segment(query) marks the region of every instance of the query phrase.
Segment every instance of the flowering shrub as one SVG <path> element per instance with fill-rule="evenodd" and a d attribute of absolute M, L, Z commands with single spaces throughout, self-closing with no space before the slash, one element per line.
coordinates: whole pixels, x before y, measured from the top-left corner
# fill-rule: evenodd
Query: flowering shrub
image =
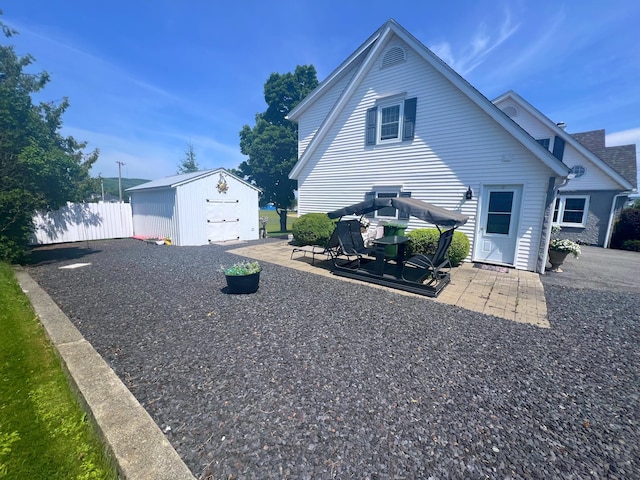
<path fill-rule="evenodd" d="M 233 264 L 229 267 L 221 267 L 221 269 L 225 275 L 230 276 L 243 276 L 258 273 L 261 271 L 261 267 L 257 261 L 244 261 Z"/>

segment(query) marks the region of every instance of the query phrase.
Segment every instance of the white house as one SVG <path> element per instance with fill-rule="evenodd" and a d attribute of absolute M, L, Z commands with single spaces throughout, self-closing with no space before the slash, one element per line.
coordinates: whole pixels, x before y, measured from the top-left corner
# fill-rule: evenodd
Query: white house
<path fill-rule="evenodd" d="M 171 238 L 172 244 L 181 246 L 198 245 L 235 240 L 253 240 L 259 238 L 259 206 L 258 199 L 259 189 L 223 169 L 216 169 L 172 176 L 152 181 L 127 189 L 130 194 L 133 219 L 134 235 L 157 238 Z"/>
<path fill-rule="evenodd" d="M 470 216 L 470 221 L 461 229 L 471 240 L 470 260 L 544 272 L 556 191 L 568 175 L 570 169 L 396 22 L 390 19 L 359 47 L 289 114 L 288 118 L 299 125 L 299 158 L 289 177 L 298 180 L 298 213 L 327 212 L 371 197 L 410 196 Z M 377 211 L 375 221 L 396 219 L 396 211 Z M 426 227 L 423 222 L 410 218 L 409 228 Z"/>
<path fill-rule="evenodd" d="M 492 102 L 497 106 L 553 154 L 570 168 L 571 179 L 559 188 L 559 193 L 556 202 L 553 222 L 562 227 L 562 237 L 588 244 L 600 246 L 608 246 L 611 236 L 614 221 L 636 186 L 636 155 L 635 145 L 605 147 L 605 130 L 600 130 L 571 134 L 566 131 L 566 125 L 553 122 L 516 93 L 510 90 Z"/>

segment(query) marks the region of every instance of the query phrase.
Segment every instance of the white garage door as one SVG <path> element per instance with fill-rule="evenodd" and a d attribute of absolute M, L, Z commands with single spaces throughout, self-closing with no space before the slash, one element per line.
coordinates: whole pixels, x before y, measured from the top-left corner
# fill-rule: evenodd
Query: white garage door
<path fill-rule="evenodd" d="M 239 239 L 240 226 L 239 217 L 239 200 L 217 200 L 207 199 L 206 211 L 207 217 L 207 237 L 209 243 L 217 242 L 221 242 Z"/>

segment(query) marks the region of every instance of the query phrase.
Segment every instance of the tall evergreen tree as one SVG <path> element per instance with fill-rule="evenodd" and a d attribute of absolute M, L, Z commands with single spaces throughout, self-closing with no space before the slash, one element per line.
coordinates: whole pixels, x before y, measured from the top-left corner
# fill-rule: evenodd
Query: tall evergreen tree
<path fill-rule="evenodd" d="M 268 107 L 265 112 L 256 114 L 254 127 L 244 125 L 240 133 L 240 142 L 241 152 L 250 157 L 239 166 L 240 173 L 262 190 L 262 203 L 274 203 L 279 215 L 281 231 L 285 231 L 287 211 L 292 205 L 295 199 L 294 192 L 298 183 L 287 176 L 297 161 L 297 125 L 289 121 L 284 117 L 318 85 L 317 74 L 314 65 L 296 67 L 295 72 L 282 74 L 272 73 L 264 86 L 264 96 Z"/>
<path fill-rule="evenodd" d="M 38 74 L 25 73 L 24 69 L 34 62 L 32 55 L 18 56 L 13 46 L 1 44 L 0 49 L 0 259 L 12 261 L 18 260 L 24 253 L 34 227 L 32 219 L 36 211 L 56 210 L 68 201 L 84 200 L 91 191 L 97 190 L 97 180 L 91 178 L 88 171 L 98 158 L 98 150 L 87 154 L 83 150 L 86 144 L 61 135 L 62 116 L 69 104 L 66 97 L 60 102 L 33 104 L 31 95 L 43 89 L 50 79 L 46 71 Z M 8 38 L 17 33 L 0 22 L 4 35 Z"/>
<path fill-rule="evenodd" d="M 192 143 L 188 141 L 187 149 L 181 162 L 178 167 L 177 173 L 180 174 L 195 172 L 199 171 L 200 168 L 196 160 L 196 155 L 194 147 Z"/>

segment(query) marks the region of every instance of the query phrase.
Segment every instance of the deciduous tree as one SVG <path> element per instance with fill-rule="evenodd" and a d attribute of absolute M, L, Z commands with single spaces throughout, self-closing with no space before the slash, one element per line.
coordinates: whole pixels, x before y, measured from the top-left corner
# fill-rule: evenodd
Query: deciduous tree
<path fill-rule="evenodd" d="M 98 158 L 98 151 L 83 153 L 86 144 L 61 135 L 62 116 L 69 104 L 66 98 L 58 102 L 33 104 L 31 95 L 42 90 L 49 80 L 48 73 L 31 74 L 24 71 L 35 60 L 31 55 L 17 56 L 13 46 L 2 44 L 0 48 L 0 259 L 14 261 L 20 259 L 26 248 L 34 226 L 32 220 L 34 212 L 57 209 L 68 201 L 83 200 L 92 191 L 97 190 L 97 181 L 89 176 L 89 170 Z M 17 33 L 0 22 L 4 34 L 8 38 Z"/>
<path fill-rule="evenodd" d="M 241 152 L 250 157 L 239 166 L 240 173 L 262 190 L 261 200 L 264 204 L 273 202 L 279 214 L 281 231 L 285 231 L 287 210 L 291 207 L 295 199 L 294 191 L 297 187 L 297 181 L 289 179 L 288 174 L 297 161 L 297 125 L 284 118 L 296 105 L 318 85 L 317 74 L 314 66 L 297 66 L 294 73 L 272 74 L 264 85 L 264 96 L 268 107 L 265 112 L 256 114 L 254 127 L 244 125 L 240 133 L 240 142 Z"/>

